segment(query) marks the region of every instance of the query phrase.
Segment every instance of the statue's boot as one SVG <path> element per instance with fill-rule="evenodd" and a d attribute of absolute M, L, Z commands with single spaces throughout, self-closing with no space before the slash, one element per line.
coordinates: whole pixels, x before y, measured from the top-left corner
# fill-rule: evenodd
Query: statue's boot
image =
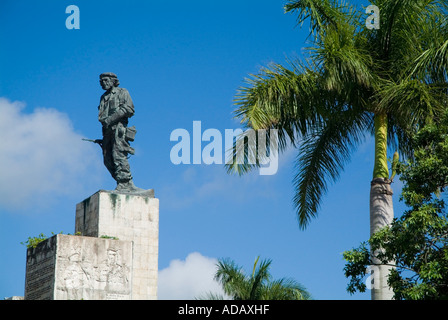
<path fill-rule="evenodd" d="M 146 191 L 146 190 L 139 188 L 135 186 L 132 179 L 125 182 L 118 182 L 117 186 L 115 190 L 121 192 L 141 192 Z"/>

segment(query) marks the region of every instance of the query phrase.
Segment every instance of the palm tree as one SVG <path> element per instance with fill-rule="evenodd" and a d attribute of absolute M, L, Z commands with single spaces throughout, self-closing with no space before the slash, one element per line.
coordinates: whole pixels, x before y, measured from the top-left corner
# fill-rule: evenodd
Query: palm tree
<path fill-rule="evenodd" d="M 290 145 L 298 149 L 297 172 L 293 179 L 295 192 L 294 203 L 300 227 L 304 229 L 317 214 L 323 196 L 330 182 L 336 181 L 354 150 L 369 134 L 373 135 L 375 143 L 370 198 L 370 233 L 374 233 L 391 222 L 393 218 L 392 192 L 387 159 L 387 150 L 398 151 L 403 158 L 412 157 L 409 141 L 410 134 L 423 124 L 436 120 L 447 105 L 448 27 L 447 18 L 448 3 L 444 0 L 371 0 L 372 4 L 377 6 L 380 13 L 379 29 L 367 29 L 365 13 L 339 0 L 294 0 L 285 5 L 285 12 L 298 14 L 297 24 L 309 23 L 310 29 L 308 54 L 305 60 L 290 61 L 287 66 L 272 64 L 246 80 L 247 85 L 240 88 L 236 97 L 235 117 L 239 119 L 244 127 L 255 131 L 277 129 L 278 150 L 283 151 Z M 380 266 L 380 275 L 372 293 L 372 299 L 391 299 L 393 293 L 388 289 L 387 280 L 388 271 L 385 266 Z M 241 163 L 234 162 L 227 165 L 228 172 L 243 174 L 261 165 L 261 161 L 252 164 L 247 162 Z M 250 146 L 245 149 L 246 158 L 257 151 Z M 239 151 L 235 143 L 233 150 L 234 158 Z"/>
<path fill-rule="evenodd" d="M 234 300 L 308 300 L 312 297 L 303 286 L 294 280 L 286 278 L 282 278 L 277 280 L 273 280 L 269 272 L 269 268 L 271 264 L 272 260 L 263 260 L 258 266 L 259 256 L 255 261 L 252 273 L 250 276 L 245 275 L 241 267 L 237 266 L 234 261 L 227 259 L 219 259 L 217 266 L 218 268 L 214 278 L 221 283 L 225 294 Z M 224 298 L 218 295 L 209 294 L 205 299 L 217 300 Z"/>

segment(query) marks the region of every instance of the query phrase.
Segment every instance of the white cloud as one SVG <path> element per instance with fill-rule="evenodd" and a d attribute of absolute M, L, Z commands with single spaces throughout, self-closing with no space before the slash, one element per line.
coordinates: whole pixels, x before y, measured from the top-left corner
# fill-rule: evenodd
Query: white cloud
<path fill-rule="evenodd" d="M 175 260 L 171 261 L 168 267 L 159 271 L 158 288 L 158 300 L 190 300 L 203 297 L 210 292 L 223 295 L 222 289 L 219 283 L 213 279 L 216 271 L 216 267 L 217 259 L 206 257 L 197 252 L 189 254 L 185 260 Z"/>
<path fill-rule="evenodd" d="M 99 181 L 99 175 L 95 174 L 101 162 L 98 158 L 100 154 L 95 146 L 82 141 L 82 136 L 75 132 L 68 116 L 54 109 L 38 108 L 31 113 L 24 113 L 25 104 L 20 102 L 12 102 L 0 96 L 0 130 L 1 134 L 0 145 L 0 206 L 10 209 L 24 209 L 39 206 L 47 203 L 58 196 L 79 193 L 83 188 Z"/>

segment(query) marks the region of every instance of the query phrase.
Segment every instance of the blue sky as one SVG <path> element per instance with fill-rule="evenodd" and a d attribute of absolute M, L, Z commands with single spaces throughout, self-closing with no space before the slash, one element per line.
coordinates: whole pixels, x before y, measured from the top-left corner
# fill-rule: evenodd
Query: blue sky
<path fill-rule="evenodd" d="M 354 153 L 352 160 L 336 184 L 331 185 L 319 213 L 306 230 L 299 229 L 292 203 L 296 153 L 292 149 L 280 155 L 279 169 L 275 175 L 263 176 L 255 172 L 242 177 L 228 175 L 222 165 L 186 164 L 174 165 L 170 159 L 170 150 L 177 143 L 170 140 L 171 131 L 180 128 L 193 132 L 193 121 L 201 121 L 202 131 L 212 128 L 221 131 L 239 128 L 239 123 L 233 119 L 233 100 L 245 77 L 271 62 L 284 63 L 286 58 L 301 57 L 308 30 L 295 27 L 295 16 L 283 13 L 284 1 L 267 0 L 189 1 L 82 1 L 6 1 L 0 3 L 0 126 L 2 137 L 0 144 L 0 298 L 24 294 L 26 248 L 22 243 L 30 236 L 62 232 L 74 233 L 75 205 L 100 189 L 115 189 L 115 183 L 103 165 L 99 147 L 80 138 L 101 138 L 101 128 L 97 118 L 97 108 L 102 91 L 97 78 L 103 72 L 116 72 L 123 88 L 128 88 L 137 111 L 131 122 L 138 130 L 135 143 L 136 154 L 130 159 L 135 185 L 147 189 L 153 188 L 160 201 L 159 269 L 161 273 L 160 291 L 164 298 L 193 298 L 198 292 L 212 287 L 211 268 L 218 258 L 229 257 L 249 271 L 257 256 L 273 259 L 272 274 L 276 277 L 291 277 L 302 283 L 316 299 L 370 299 L 370 293 L 350 295 L 346 292 L 347 279 L 343 275 L 342 252 L 357 246 L 369 235 L 369 191 L 372 169 L 373 144 L 370 138 Z M 80 30 L 67 30 L 65 8 L 73 3 L 80 9 Z M 394 195 L 396 215 L 402 213 L 402 204 L 398 203 L 400 183 L 396 182 Z M 368 1 L 358 1 L 367 7 Z"/>

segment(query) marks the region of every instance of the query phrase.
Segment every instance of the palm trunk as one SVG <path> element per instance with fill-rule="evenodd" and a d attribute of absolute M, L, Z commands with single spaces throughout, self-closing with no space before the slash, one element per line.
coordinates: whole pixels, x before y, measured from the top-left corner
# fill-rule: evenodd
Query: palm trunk
<path fill-rule="evenodd" d="M 371 183 L 370 198 L 370 234 L 371 236 L 380 229 L 392 222 L 394 216 L 392 198 L 392 190 L 390 185 L 389 174 L 387 163 L 387 114 L 376 114 L 375 119 L 375 162 L 373 175 L 373 179 Z M 388 285 L 387 281 L 390 271 L 391 266 L 380 265 L 381 262 L 375 258 L 375 252 L 372 252 L 372 260 L 374 265 L 371 269 L 372 288 L 371 295 L 371 300 L 391 300 L 393 297 L 393 292 Z"/>

